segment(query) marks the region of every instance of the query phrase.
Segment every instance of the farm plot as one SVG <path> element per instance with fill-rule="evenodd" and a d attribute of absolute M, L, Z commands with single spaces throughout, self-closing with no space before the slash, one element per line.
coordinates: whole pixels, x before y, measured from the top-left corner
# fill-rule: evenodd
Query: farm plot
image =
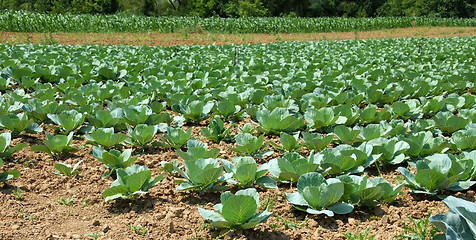
<path fill-rule="evenodd" d="M 150 47 L 110 46 L 0 45 L 0 125 L 4 132 L 0 137 L 2 148 L 0 228 L 3 239 L 29 238 L 48 239 L 92 238 L 171 239 L 229 238 L 278 239 L 345 239 L 344 233 L 355 233 L 367 229 L 379 239 L 391 239 L 404 233 L 404 223 L 412 225 L 408 217 L 419 218 L 448 211 L 439 197 L 448 194 L 475 202 L 476 156 L 475 37 L 456 38 L 302 42 L 247 45 Z M 240 229 L 230 233 L 227 228 Z"/>

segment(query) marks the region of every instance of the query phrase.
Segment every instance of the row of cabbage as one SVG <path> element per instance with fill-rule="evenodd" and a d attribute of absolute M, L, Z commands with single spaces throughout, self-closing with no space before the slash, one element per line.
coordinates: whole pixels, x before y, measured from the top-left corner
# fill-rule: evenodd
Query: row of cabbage
<path fill-rule="evenodd" d="M 354 31 L 360 31 L 427 26 L 454 26 L 459 27 L 476 26 L 476 21 L 472 19 L 421 17 L 390 17 L 368 18 L 280 18 L 276 17 L 270 18 L 247 17 L 239 18 L 207 18 L 185 17 L 152 17 L 121 15 L 79 15 L 57 14 L 43 14 L 37 13 L 4 11 L 0 15 L 0 31 L 23 32 L 161 32 L 165 33 L 178 32 L 185 30 L 214 32 L 219 33 L 284 33 Z"/>
<path fill-rule="evenodd" d="M 246 228 L 252 227 L 270 216 L 269 212 L 255 214 L 258 204 L 256 190 L 248 188 L 257 185 L 268 188 L 292 182 L 297 183 L 298 193 L 287 194 L 287 199 L 297 208 L 313 214 L 349 213 L 355 205 L 368 206 L 393 201 L 404 185 L 394 186 L 382 178 L 369 179 L 363 174 L 369 166 L 377 166 L 408 163 L 415 171 L 400 166 L 400 171 L 413 191 L 429 194 L 439 194 L 446 190 L 460 191 L 472 186 L 476 179 L 475 154 L 476 144 L 474 66 L 476 37 L 444 39 L 412 39 L 225 46 L 192 46 L 161 48 L 118 46 L 76 46 L 0 45 L 0 88 L 2 95 L 0 106 L 0 126 L 10 133 L 3 133 L 1 137 L 3 160 L 26 145 L 22 144 L 9 148 L 11 138 L 26 132 L 42 132 L 41 123 L 57 130 L 55 134 L 46 133 L 44 144 L 31 146 L 31 150 L 46 152 L 56 157 L 77 149 L 71 145 L 73 136 L 83 136 L 93 146 L 93 155 L 107 167 L 104 177 L 116 179 L 103 194 L 107 201 L 138 196 L 159 183 L 165 175 L 152 178 L 150 170 L 133 164 L 136 159 L 131 148 L 173 148 L 183 161 L 162 162 L 162 167 L 171 174 L 183 177 L 177 190 L 224 190 L 233 185 L 248 189 L 232 194 L 224 193 L 221 204 L 214 208 L 219 214 L 201 209 L 202 215 L 219 227 Z M 200 137 L 219 143 L 223 141 L 233 143 L 236 155 L 231 162 L 218 157 L 221 149 L 208 149 Z M 55 166 L 62 174 L 73 175 L 79 164 L 73 166 L 58 162 Z M 192 136 L 191 126 L 205 122 L 209 123 L 201 129 L 201 136 Z M 264 160 L 255 161 L 271 154 L 270 149 L 279 152 L 279 157 L 262 164 Z M 3 173 L 0 179 L 18 177 L 18 170 Z M 278 135 L 280 142 L 265 141 L 264 135 Z M 248 117 L 252 120 L 240 128 L 233 124 Z M 307 157 L 299 154 L 301 147 L 312 151 Z"/>

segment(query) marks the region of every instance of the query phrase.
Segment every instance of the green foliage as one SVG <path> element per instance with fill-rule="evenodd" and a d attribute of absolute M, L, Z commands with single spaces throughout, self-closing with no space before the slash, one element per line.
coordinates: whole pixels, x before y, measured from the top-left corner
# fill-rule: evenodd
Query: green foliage
<path fill-rule="evenodd" d="M 332 141 L 334 137 L 335 136 L 331 135 L 324 136 L 318 133 L 314 133 L 302 132 L 302 138 L 304 146 L 306 146 L 309 150 L 313 150 L 320 151 L 327 147 Z"/>
<path fill-rule="evenodd" d="M 198 207 L 199 212 L 204 219 L 211 222 L 212 226 L 216 228 L 243 229 L 248 229 L 253 228 L 257 225 L 267 220 L 273 213 L 269 212 L 267 208 L 263 213 L 256 213 L 260 204 L 259 201 L 259 195 L 255 188 L 247 188 L 249 189 L 240 190 L 233 194 L 229 192 L 226 192 L 221 195 L 221 203 L 214 206 L 215 212 Z"/>
<path fill-rule="evenodd" d="M 55 163 L 54 168 L 59 171 L 58 172 L 54 172 L 55 174 L 60 175 L 64 175 L 70 177 L 74 177 L 78 175 L 79 173 L 77 170 L 77 169 L 82 162 L 82 160 L 80 160 L 73 166 L 72 166 L 69 164 L 61 162 Z"/>
<path fill-rule="evenodd" d="M 343 175 L 336 178 L 344 183 L 345 191 L 342 199 L 347 202 L 353 205 L 358 205 L 372 207 L 382 202 L 385 203 L 389 203 L 393 201 L 401 192 L 404 185 L 400 184 L 394 187 L 385 179 L 380 177 L 376 177 L 369 180 L 367 176 Z"/>
<path fill-rule="evenodd" d="M 220 149 L 216 148 L 211 149 L 209 150 L 207 145 L 199 141 L 194 139 L 191 139 L 187 141 L 187 151 L 185 152 L 180 149 L 176 150 L 177 154 L 185 161 L 189 162 L 190 161 L 195 161 L 201 158 L 216 158 L 220 152 Z"/>
<path fill-rule="evenodd" d="M 350 213 L 353 209 L 352 205 L 342 202 L 341 199 L 343 197 L 345 189 L 344 184 L 339 179 L 331 178 L 326 180 L 321 174 L 314 172 L 310 173 L 306 173 L 300 177 L 297 184 L 298 192 L 294 193 L 286 193 L 286 198 L 296 209 L 312 214 L 325 214 L 331 217 L 335 214 L 345 214 Z"/>
<path fill-rule="evenodd" d="M 126 141 L 128 143 L 134 146 L 139 147 L 146 147 L 153 140 L 155 135 L 156 135 L 158 129 L 157 126 L 151 126 L 144 124 L 138 124 L 133 130 L 131 127 L 127 126 L 128 132 L 130 136 Z"/>
<path fill-rule="evenodd" d="M 375 234 L 370 236 L 369 235 L 371 230 L 371 226 L 364 231 L 363 232 L 359 232 L 359 228 L 357 228 L 357 230 L 356 234 L 350 233 L 349 232 L 343 233 L 345 237 L 349 240 L 372 240 L 374 239 L 376 235 Z"/>
<path fill-rule="evenodd" d="M 438 230 L 443 231 L 447 239 L 463 240 L 464 239 L 472 239 L 476 238 L 476 204 L 462 199 L 451 196 L 449 196 L 442 201 L 449 207 L 449 212 L 446 214 L 438 214 L 433 216 L 428 219 Z M 444 238 L 443 233 L 436 237 Z"/>
<path fill-rule="evenodd" d="M 223 171 L 223 167 L 219 163 L 219 159 L 213 158 L 202 158 L 195 161 L 184 161 L 185 171 L 183 171 L 176 165 L 178 164 L 173 164 L 174 170 L 180 174 L 186 180 L 181 180 L 175 181 L 181 184 L 177 188 L 177 190 L 197 190 L 201 191 L 214 190 L 218 190 L 221 188 L 218 185 L 226 180 L 226 176 L 222 176 Z"/>
<path fill-rule="evenodd" d="M 177 128 L 167 127 L 166 134 L 163 136 L 159 136 L 159 138 L 166 144 L 163 146 L 166 146 L 170 148 L 179 149 L 187 144 L 187 142 L 190 138 L 192 133 L 192 128 L 189 128 L 186 132 L 182 129 L 181 128 Z"/>
<path fill-rule="evenodd" d="M 196 101 L 185 101 L 173 106 L 172 110 L 183 115 L 187 121 L 197 122 L 205 118 L 207 118 L 214 105 L 214 102 L 209 102 L 205 103 L 205 102 L 198 100 L 194 100 Z"/>
<path fill-rule="evenodd" d="M 0 182 L 4 182 L 11 179 L 15 179 L 19 177 L 21 174 L 17 169 L 13 169 L 8 171 L 2 172 L 0 172 Z M 4 163 L 3 159 L 0 159 L 0 168 L 2 167 Z"/>
<path fill-rule="evenodd" d="M 11 139 L 11 134 L 10 132 L 0 133 L 0 159 L 5 160 L 10 159 L 13 153 L 17 152 L 22 149 L 28 146 L 24 143 L 19 143 L 13 147 L 10 147 Z"/>
<path fill-rule="evenodd" d="M 282 182 L 297 182 L 301 175 L 307 173 L 316 171 L 319 165 L 315 161 L 314 154 L 312 151 L 308 158 L 301 157 L 298 153 L 288 153 L 280 158 L 276 159 L 272 159 L 269 163 L 269 171 L 273 177 L 277 179 Z"/>
<path fill-rule="evenodd" d="M 83 123 L 85 119 L 85 115 L 75 110 L 70 110 L 64 112 L 60 114 L 47 114 L 47 117 L 58 126 L 61 132 L 66 134 L 71 132 L 78 128 Z"/>
<path fill-rule="evenodd" d="M 286 108 L 277 107 L 270 111 L 267 109 L 259 110 L 256 117 L 260 125 L 260 130 L 267 134 L 277 134 L 280 132 L 294 132 L 300 129 L 304 124 L 304 119 L 301 117 L 297 117 L 289 112 Z"/>
<path fill-rule="evenodd" d="M 284 132 L 281 132 L 280 137 L 280 141 L 284 150 L 290 152 L 298 150 L 301 146 L 298 140 L 299 133 L 294 135 L 291 135 Z"/>
<path fill-rule="evenodd" d="M 272 154 L 272 152 L 268 151 L 263 152 L 262 150 L 268 145 L 266 144 L 263 145 L 264 139 L 264 135 L 257 137 L 252 136 L 250 133 L 243 133 L 235 136 L 236 143 L 236 147 L 235 148 L 231 148 L 229 149 L 233 151 L 245 156 L 256 156 L 261 158 L 268 155 Z"/>
<path fill-rule="evenodd" d="M 105 197 L 106 202 L 119 199 L 134 199 L 143 194 L 147 193 L 149 189 L 157 185 L 165 177 L 164 173 L 154 178 L 151 178 L 151 172 L 147 167 L 135 165 L 132 165 L 125 169 L 117 168 L 116 173 L 117 179 L 111 184 L 110 188 L 106 189 L 100 196 Z"/>
<path fill-rule="evenodd" d="M 114 132 L 114 128 L 110 127 L 111 128 L 99 128 L 93 131 L 89 134 L 84 135 L 84 138 L 90 142 L 96 144 L 105 148 L 108 149 L 118 144 L 127 139 L 127 135 L 126 135 L 122 133 L 115 134 Z"/>
<path fill-rule="evenodd" d="M 29 118 L 27 114 L 22 113 L 18 114 L 13 114 L 12 113 L 2 116 L 0 116 L 0 129 L 5 129 L 10 130 L 12 135 L 17 135 L 24 131 L 31 133 L 38 133 L 42 131 L 42 128 L 36 123 L 35 123 L 33 119 Z"/>
<path fill-rule="evenodd" d="M 427 217 L 419 219 L 414 219 L 411 217 L 406 217 L 412 222 L 413 226 L 408 225 L 404 223 L 403 222 L 403 227 L 404 229 L 402 234 L 395 236 L 395 237 L 400 239 L 417 240 L 435 239 L 436 236 L 438 231 L 434 228 L 431 226 L 429 218 L 430 218 L 431 214 L 430 212 Z"/>
<path fill-rule="evenodd" d="M 228 174 L 232 175 L 231 178 L 227 178 L 227 182 L 233 185 L 237 185 L 241 188 L 251 187 L 254 184 L 256 184 L 266 188 L 274 189 L 278 188 L 276 182 L 268 176 L 264 176 L 268 171 L 268 164 L 263 164 L 258 167 L 256 161 L 251 157 L 234 157 L 232 159 L 233 163 L 222 159 L 221 161 L 225 169 Z"/>
<path fill-rule="evenodd" d="M 397 168 L 405 178 L 407 184 L 415 193 L 436 194 L 444 190 L 461 191 L 469 188 L 476 183 L 476 181 L 471 181 L 472 176 L 474 173 L 474 161 L 471 159 L 458 159 L 454 156 L 450 154 L 436 154 L 416 162 L 416 175 L 405 168 L 401 167 Z"/>
<path fill-rule="evenodd" d="M 71 145 L 73 138 L 73 132 L 69 132 L 68 136 L 62 135 L 53 135 L 49 133 L 46 133 L 46 139 L 43 141 L 45 145 L 35 145 L 31 146 L 31 150 L 35 152 L 45 152 L 57 158 L 60 154 L 65 153 L 75 152 L 79 150 L 78 149 L 74 147 L 71 146 Z"/>
<path fill-rule="evenodd" d="M 109 170 L 102 175 L 103 179 L 108 177 L 112 175 L 115 180 L 116 177 L 116 169 L 125 169 L 133 164 L 137 159 L 137 157 L 132 157 L 132 149 L 127 149 L 122 152 L 114 149 L 107 151 L 99 147 L 95 146 L 93 148 L 93 156 L 106 165 L 103 165 Z"/>
<path fill-rule="evenodd" d="M 223 121 L 219 118 L 213 118 L 207 128 L 201 128 L 201 133 L 208 139 L 217 143 L 218 143 L 223 140 L 227 140 L 229 137 L 231 131 L 235 124 L 232 124 L 227 128 L 225 130 Z"/>

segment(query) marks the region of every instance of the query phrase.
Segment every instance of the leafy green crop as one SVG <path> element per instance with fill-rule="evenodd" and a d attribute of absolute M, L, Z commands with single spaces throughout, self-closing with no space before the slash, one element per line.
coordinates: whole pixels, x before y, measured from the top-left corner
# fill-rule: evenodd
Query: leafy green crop
<path fill-rule="evenodd" d="M 227 173 L 232 174 L 232 178 L 227 179 L 228 184 L 237 185 L 242 188 L 250 187 L 254 184 L 256 184 L 266 188 L 271 188 L 273 189 L 278 188 L 276 182 L 268 176 L 264 176 L 268 171 L 268 164 L 264 164 L 258 167 L 256 161 L 251 157 L 234 157 L 232 159 L 233 163 L 223 159 L 221 160 Z"/>
<path fill-rule="evenodd" d="M 320 151 L 327 147 L 332 141 L 334 137 L 335 136 L 331 135 L 324 136 L 318 133 L 314 133 L 302 132 L 302 138 L 304 146 L 305 146 L 310 150 L 315 150 Z"/>
<path fill-rule="evenodd" d="M 405 168 L 401 167 L 397 168 L 405 178 L 407 184 L 415 193 L 434 194 L 440 193 L 441 191 L 446 189 L 454 191 L 459 191 L 467 189 L 476 183 L 476 181 L 471 181 L 471 178 L 474 171 L 474 161 L 471 159 L 464 159 L 460 160 L 450 154 L 436 154 L 416 162 L 416 175 Z"/>
<path fill-rule="evenodd" d="M 92 152 L 94 157 L 106 165 L 103 165 L 109 170 L 102 175 L 102 179 L 112 176 L 115 180 L 116 176 L 116 169 L 124 169 L 128 167 L 134 163 L 137 159 L 137 157 L 132 157 L 132 149 L 127 149 L 122 152 L 114 149 L 107 151 L 99 147 L 94 146 Z"/>
<path fill-rule="evenodd" d="M 61 132 L 64 133 L 69 133 L 73 131 L 79 127 L 84 121 L 86 116 L 83 114 L 75 110 L 70 110 L 64 112 L 60 114 L 47 114 L 47 117 L 53 122 L 60 127 Z"/>
<path fill-rule="evenodd" d="M 404 185 L 400 184 L 394 187 L 388 181 L 383 178 L 379 177 L 368 179 L 368 176 L 343 175 L 336 178 L 344 183 L 345 191 L 342 199 L 347 202 L 353 205 L 358 205 L 367 206 L 371 207 L 376 205 L 380 202 L 390 203 L 400 194 Z"/>
<path fill-rule="evenodd" d="M 263 213 L 256 213 L 259 206 L 259 195 L 255 188 L 247 188 L 249 189 L 240 190 L 233 194 L 229 192 L 223 193 L 220 198 L 222 203 L 216 204 L 214 208 L 216 212 L 215 212 L 198 207 L 199 212 L 203 218 L 211 222 L 212 226 L 216 228 L 245 229 L 250 229 L 267 220 L 273 213 L 269 212 L 267 208 Z"/>
<path fill-rule="evenodd" d="M 263 145 L 264 139 L 264 135 L 257 137 L 252 136 L 250 133 L 243 133 L 235 136 L 236 143 L 236 147 L 234 148 L 229 148 L 233 151 L 246 156 L 256 156 L 261 158 L 268 155 L 272 154 L 272 152 L 268 151 L 263 152 L 263 149 L 268 145 L 266 144 Z"/>
<path fill-rule="evenodd" d="M 34 122 L 34 120 L 28 117 L 28 115 L 23 113 L 15 114 L 9 113 L 11 114 L 3 115 L 5 116 L 0 116 L 0 129 L 5 129 L 10 130 L 12 135 L 17 135 L 23 131 L 29 132 L 32 133 L 38 133 L 42 131 L 42 129 L 38 124 Z"/>
<path fill-rule="evenodd" d="M 273 177 L 277 179 L 282 182 L 297 182 L 300 176 L 306 173 L 312 172 L 316 171 L 319 165 L 315 161 L 314 154 L 312 151 L 308 158 L 301 157 L 298 153 L 288 153 L 280 158 L 276 159 L 272 159 L 269 163 L 269 171 Z"/>
<path fill-rule="evenodd" d="M 449 196 L 442 201 L 449 207 L 449 212 L 446 214 L 438 214 L 431 217 L 429 219 L 432 224 L 440 230 L 443 231 L 446 236 L 438 236 L 443 238 L 455 240 L 474 239 L 476 238 L 476 204 L 462 199 L 451 196 Z"/>
<path fill-rule="evenodd" d="M 153 140 L 155 135 L 156 135 L 158 129 L 156 125 L 151 126 L 144 124 L 138 124 L 133 130 L 131 127 L 127 126 L 128 132 L 130 136 L 126 141 L 128 143 L 134 146 L 139 147 L 146 147 Z"/>
<path fill-rule="evenodd" d="M 279 134 L 279 132 L 294 132 L 298 130 L 304 126 L 304 120 L 302 117 L 298 117 L 291 113 L 285 108 L 278 107 L 270 111 L 267 109 L 259 110 L 256 117 L 260 125 L 260 130 L 267 134 Z"/>
<path fill-rule="evenodd" d="M 304 117 L 307 122 L 308 126 L 311 131 L 318 130 L 322 128 L 332 126 L 338 120 L 339 116 L 335 115 L 334 111 L 330 108 L 322 108 L 320 109 L 309 109 L 305 112 Z"/>
<path fill-rule="evenodd" d="M 157 185 L 165 177 L 164 173 L 154 178 L 151 178 L 151 172 L 147 167 L 143 166 L 136 165 L 132 165 L 125 169 L 118 168 L 116 171 L 117 178 L 111 185 L 111 186 L 102 193 L 101 196 L 104 197 L 106 202 L 119 199 L 136 199 L 139 195 L 147 193 L 149 189 Z"/>
<path fill-rule="evenodd" d="M 178 180 L 177 182 L 181 184 L 177 188 L 177 190 L 197 190 L 201 191 L 212 190 L 217 190 L 224 187 L 220 187 L 219 184 L 225 181 L 227 177 L 222 176 L 223 172 L 223 167 L 219 163 L 219 159 L 213 158 L 202 158 L 195 161 L 184 161 L 185 171 L 182 171 L 175 163 L 173 166 L 175 171 L 187 180 Z"/>
<path fill-rule="evenodd" d="M 201 128 L 201 132 L 206 138 L 215 142 L 218 143 L 223 140 L 225 140 L 230 137 L 230 133 L 235 124 L 232 124 L 227 128 L 225 130 L 223 121 L 219 118 L 213 118 L 207 128 Z"/>
<path fill-rule="evenodd" d="M 216 158 L 220 152 L 220 149 L 216 148 L 211 149 L 209 150 L 207 145 L 199 141 L 194 139 L 191 139 L 187 141 L 187 151 L 185 152 L 180 149 L 176 150 L 177 154 L 185 161 L 189 162 L 198 160 L 200 158 Z"/>
<path fill-rule="evenodd" d="M 203 103 L 205 102 L 198 100 L 194 100 L 196 101 L 185 101 L 173 106 L 173 110 L 178 113 L 180 113 L 184 116 L 187 121 L 197 122 L 207 117 L 214 105 L 214 102 L 209 101 L 211 102 Z"/>
<path fill-rule="evenodd" d="M 5 160 L 9 159 L 12 155 L 14 153 L 28 146 L 24 143 L 19 143 L 13 147 L 10 147 L 11 139 L 11 134 L 10 132 L 0 133 L 0 159 Z"/>
<path fill-rule="evenodd" d="M 331 217 L 335 214 L 345 214 L 350 213 L 353 209 L 352 205 L 345 203 L 341 200 L 344 195 L 345 189 L 345 185 L 339 179 L 331 178 L 326 180 L 321 174 L 313 172 L 314 173 L 306 173 L 300 177 L 297 184 L 298 192 L 294 193 L 286 193 L 286 198 L 296 209 L 312 214 L 325 214 Z"/>
<path fill-rule="evenodd" d="M 324 150 L 320 153 L 315 155 L 315 159 L 314 162 L 319 165 L 322 175 L 336 175 L 344 173 L 356 173 L 363 172 L 365 168 L 372 164 L 379 156 L 373 156 L 372 153 L 373 147 L 369 144 L 364 143 L 357 148 L 347 145 L 340 145 L 334 148 L 328 148 Z"/>
<path fill-rule="evenodd" d="M 463 118 L 464 117 L 454 115 L 450 112 L 440 112 L 434 116 L 433 119 L 435 122 L 435 126 L 445 133 L 450 134 L 456 131 L 464 128 L 471 122 L 469 119 Z"/>
<path fill-rule="evenodd" d="M 378 160 L 384 163 L 396 164 L 400 164 L 404 161 L 406 157 L 404 153 L 411 147 L 407 142 L 403 141 L 399 141 L 395 138 L 390 139 L 382 138 L 375 138 L 367 143 L 373 146 L 373 154 L 380 154 Z"/>
<path fill-rule="evenodd" d="M 70 177 L 74 177 L 78 175 L 79 173 L 77 170 L 77 169 L 82 162 L 82 160 L 80 160 L 73 166 L 69 164 L 61 162 L 55 163 L 54 168 L 59 171 L 58 172 L 54 172 L 55 174 L 60 175 L 64 175 Z"/>
<path fill-rule="evenodd" d="M 166 130 L 167 131 L 165 135 L 158 137 L 166 144 L 163 146 L 166 146 L 170 148 L 179 149 L 187 144 L 187 142 L 190 138 L 192 134 L 192 128 L 189 128 L 186 132 L 182 129 L 181 128 L 177 128 L 167 127 Z"/>
<path fill-rule="evenodd" d="M 84 138 L 90 142 L 101 146 L 107 149 L 119 144 L 123 141 L 127 139 L 127 135 L 120 133 L 115 134 L 114 132 L 114 128 L 110 127 L 111 128 L 99 128 L 93 131 L 89 134 L 84 135 Z"/>
<path fill-rule="evenodd" d="M 11 179 L 15 179 L 19 177 L 21 175 L 20 171 L 16 169 L 13 169 L 8 171 L 2 172 L 0 172 L 0 182 L 4 182 Z M 4 160 L 0 158 L 0 169 L 3 166 L 4 162 Z"/>
<path fill-rule="evenodd" d="M 71 146 L 71 145 L 73 138 L 73 132 L 70 132 L 67 136 L 63 135 L 53 135 L 49 133 L 46 133 L 46 138 L 44 142 L 45 145 L 35 145 L 31 146 L 31 150 L 35 152 L 45 152 L 55 157 L 56 157 L 63 153 L 67 153 L 74 152 L 78 151 L 78 149 L 74 147 Z"/>

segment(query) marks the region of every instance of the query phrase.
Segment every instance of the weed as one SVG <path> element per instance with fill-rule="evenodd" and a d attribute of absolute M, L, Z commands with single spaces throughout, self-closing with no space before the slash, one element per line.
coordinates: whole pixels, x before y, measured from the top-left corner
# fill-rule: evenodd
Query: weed
<path fill-rule="evenodd" d="M 413 219 L 412 217 L 408 217 L 409 220 L 413 223 L 413 227 L 403 223 L 403 227 L 404 229 L 402 234 L 395 236 L 395 237 L 400 239 L 417 240 L 427 240 L 434 239 L 434 238 L 438 232 L 439 231 L 431 226 L 429 219 L 431 215 L 431 211 L 427 217 L 419 219 Z"/>
<path fill-rule="evenodd" d="M 149 231 L 148 229 L 140 225 L 140 224 L 136 226 L 134 226 L 130 224 L 126 224 L 126 226 L 128 226 L 135 234 L 140 235 L 144 235 L 148 233 Z"/>
<path fill-rule="evenodd" d="M 22 209 L 20 212 L 19 210 L 19 214 L 18 216 L 22 219 L 32 221 L 38 220 L 38 216 L 37 216 L 34 214 L 29 214 L 25 213 Z"/>
<path fill-rule="evenodd" d="M 93 240 L 97 240 L 100 236 L 104 235 L 104 232 L 100 232 L 96 233 L 86 233 L 85 236 L 88 237 L 92 238 Z"/>
<path fill-rule="evenodd" d="M 74 202 L 74 199 L 76 195 L 72 195 L 70 198 L 64 199 L 66 198 L 62 198 L 56 202 L 60 203 L 59 204 L 68 206 L 72 206 Z"/>
<path fill-rule="evenodd" d="M 366 230 L 362 232 L 359 232 L 359 227 L 357 227 L 356 234 L 345 232 L 347 233 L 343 233 L 345 237 L 349 240 L 372 240 L 374 239 L 376 235 L 375 234 L 370 236 L 368 236 L 371 230 L 371 227 L 370 227 Z"/>
<path fill-rule="evenodd" d="M 16 189 L 12 191 L 14 195 L 17 200 L 23 200 L 24 198 L 24 196 L 23 196 L 21 188 L 17 187 Z"/>
<path fill-rule="evenodd" d="M 32 166 L 36 165 L 36 163 L 33 159 L 29 158 L 23 162 L 23 165 L 26 167 Z"/>
<path fill-rule="evenodd" d="M 285 224 L 284 225 L 285 230 L 291 229 L 294 230 L 302 227 L 306 225 L 308 220 L 307 214 L 305 218 L 305 219 L 301 221 L 297 221 L 296 218 L 292 218 L 286 219 L 282 217 L 278 216 L 275 218 L 279 221 L 281 221 Z M 278 227 L 274 226 L 272 227 L 279 228 L 279 225 Z"/>
<path fill-rule="evenodd" d="M 85 201 L 81 202 L 81 205 L 84 207 L 90 206 L 91 205 L 88 200 L 83 200 Z"/>
<path fill-rule="evenodd" d="M 72 210 L 68 210 L 68 216 L 75 216 L 75 214 Z"/>

